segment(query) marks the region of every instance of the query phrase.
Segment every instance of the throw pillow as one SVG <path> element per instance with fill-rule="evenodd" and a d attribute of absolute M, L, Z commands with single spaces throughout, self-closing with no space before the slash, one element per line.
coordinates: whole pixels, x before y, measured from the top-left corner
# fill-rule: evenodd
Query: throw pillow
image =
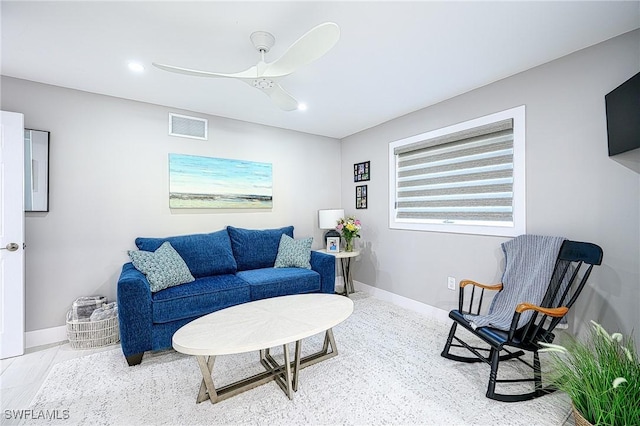
<path fill-rule="evenodd" d="M 143 251 L 129 251 L 128 253 L 136 269 L 145 274 L 150 285 L 151 292 L 157 292 L 166 288 L 194 281 L 194 277 L 191 274 L 185 262 L 175 250 L 169 242 L 164 242 L 155 252 Z"/>
<path fill-rule="evenodd" d="M 290 226 L 277 229 L 268 229 L 258 230 L 237 228 L 228 225 L 227 229 L 231 242 L 234 257 L 237 263 L 237 270 L 240 271 L 273 267 L 277 254 L 281 235 L 285 234 L 292 238 L 294 235 L 294 227 Z"/>
<path fill-rule="evenodd" d="M 237 265 L 233 255 L 228 231 L 224 229 L 213 233 L 183 235 L 161 238 L 152 238 L 142 237 L 136 238 L 135 242 L 138 249 L 146 251 L 156 251 L 163 243 L 168 241 L 185 262 L 193 276 L 197 278 L 226 274 L 235 274 L 237 270 Z"/>
<path fill-rule="evenodd" d="M 283 233 L 281 237 L 277 255 L 274 266 L 276 268 L 294 267 L 301 268 L 311 269 L 310 261 L 311 253 L 312 237 L 296 240 Z"/>

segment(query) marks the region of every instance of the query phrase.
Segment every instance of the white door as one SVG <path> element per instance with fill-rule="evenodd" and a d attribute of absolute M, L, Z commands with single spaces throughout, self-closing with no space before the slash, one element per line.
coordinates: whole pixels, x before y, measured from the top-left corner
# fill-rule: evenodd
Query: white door
<path fill-rule="evenodd" d="M 24 203 L 23 199 L 24 163 L 24 135 L 23 114 L 1 111 L 0 122 L 0 308 L 0 359 L 21 355 L 24 353 L 24 244 Z"/>

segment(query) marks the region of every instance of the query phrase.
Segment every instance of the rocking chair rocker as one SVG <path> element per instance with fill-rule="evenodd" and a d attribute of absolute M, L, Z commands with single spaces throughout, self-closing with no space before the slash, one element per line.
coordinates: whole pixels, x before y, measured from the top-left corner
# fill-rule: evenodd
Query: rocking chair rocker
<path fill-rule="evenodd" d="M 446 358 L 464 363 L 485 362 L 491 366 L 486 398 L 506 402 L 526 401 L 556 391 L 552 386 L 543 387 L 540 361 L 538 351 L 541 347 L 538 342 L 551 343 L 555 337 L 553 331 L 576 301 L 587 281 L 594 265 L 601 265 L 603 250 L 595 244 L 531 235 L 523 235 L 502 244 L 506 259 L 505 272 L 501 284 L 487 285 L 468 280 L 460 281 L 458 309 L 450 312 L 449 317 L 454 320 L 446 343 L 441 355 Z M 498 379 L 499 362 L 516 359 L 533 370 L 533 377 L 514 379 Z M 496 393 L 496 383 L 534 382 L 534 391 L 516 394 Z M 458 324 L 487 344 L 489 348 L 472 346 L 455 335 Z M 493 300 L 486 316 L 480 314 L 485 290 L 499 290 Z M 451 353 L 452 347 L 468 349 L 475 357 L 462 356 Z M 526 352 L 533 353 L 533 365 L 522 358 Z M 465 292 L 469 295 L 465 304 Z M 476 294 L 476 288 L 481 290 Z"/>

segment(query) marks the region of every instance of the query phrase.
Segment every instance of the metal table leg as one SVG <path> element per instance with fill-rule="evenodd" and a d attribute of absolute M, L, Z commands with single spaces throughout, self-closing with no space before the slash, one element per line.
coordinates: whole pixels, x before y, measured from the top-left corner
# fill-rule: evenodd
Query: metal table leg
<path fill-rule="evenodd" d="M 209 399 L 211 403 L 216 403 L 245 391 L 274 380 L 278 383 L 289 399 L 293 399 L 293 394 L 298 388 L 299 371 L 304 368 L 337 355 L 338 351 L 332 329 L 326 329 L 322 350 L 301 358 L 301 341 L 296 341 L 294 360 L 290 359 L 288 344 L 283 344 L 284 356 L 284 362 L 280 365 L 270 354 L 270 349 L 259 350 L 260 361 L 266 371 L 257 374 L 216 389 L 212 376 L 215 356 L 195 356 L 203 377 L 197 399 L 198 403 Z"/>
<path fill-rule="evenodd" d="M 351 264 L 351 257 L 346 258 L 341 258 L 341 266 L 344 283 L 345 288 L 344 295 L 348 297 L 350 293 L 354 293 L 354 287 L 352 275 Z"/>
<path fill-rule="evenodd" d="M 215 356 L 211 356 L 207 357 L 203 356 L 196 356 L 197 361 L 201 370 L 203 377 L 197 399 L 197 404 L 209 398 L 212 404 L 218 401 L 218 396 L 212 378 L 212 371 L 215 359 Z"/>

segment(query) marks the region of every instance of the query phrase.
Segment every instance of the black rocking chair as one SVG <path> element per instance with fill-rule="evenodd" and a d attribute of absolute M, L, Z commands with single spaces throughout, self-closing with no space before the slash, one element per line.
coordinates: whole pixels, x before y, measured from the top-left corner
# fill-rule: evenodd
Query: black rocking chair
<path fill-rule="evenodd" d="M 486 398 L 507 402 L 515 402 L 533 399 L 555 391 L 552 386 L 543 387 L 541 369 L 538 351 L 540 349 L 539 342 L 551 343 L 555 336 L 552 332 L 576 301 L 587 281 L 594 265 L 600 265 L 603 257 L 602 249 L 595 244 L 565 240 L 561 245 L 550 280 L 541 303 L 536 305 L 530 300 L 522 300 L 514 309 L 510 328 L 506 330 L 494 328 L 490 325 L 479 327 L 469 320 L 470 315 L 480 315 L 485 290 L 503 291 L 503 284 L 487 285 L 468 280 L 460 281 L 458 310 L 452 310 L 448 316 L 454 320 L 445 346 L 441 354 L 445 358 L 466 363 L 485 362 L 491 366 Z M 498 379 L 498 363 L 515 358 L 533 370 L 533 376 L 517 379 Z M 513 394 L 496 393 L 496 383 L 515 383 L 517 382 L 534 382 L 534 391 L 525 393 Z M 462 326 L 471 333 L 481 339 L 488 347 L 474 347 L 455 335 L 458 324 Z M 454 355 L 450 351 L 452 347 L 467 348 L 475 357 Z M 522 358 L 526 352 L 531 352 L 533 356 L 533 365 Z M 523 324 L 519 324 L 522 314 L 532 316 Z M 469 295 L 465 304 L 465 292 Z M 506 347 L 515 348 L 510 350 Z"/>

